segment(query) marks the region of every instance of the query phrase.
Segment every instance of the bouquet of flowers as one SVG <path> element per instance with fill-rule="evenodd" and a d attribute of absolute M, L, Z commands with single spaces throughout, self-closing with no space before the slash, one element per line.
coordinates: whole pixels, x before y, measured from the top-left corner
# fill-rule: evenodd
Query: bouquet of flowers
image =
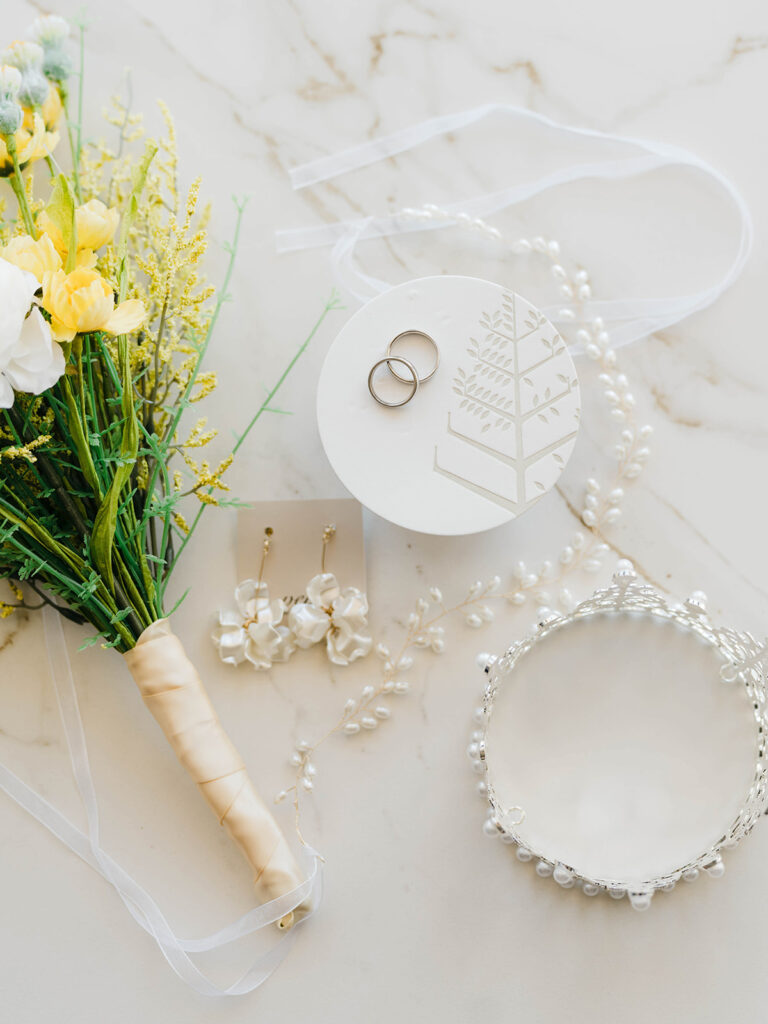
<path fill-rule="evenodd" d="M 68 49 L 69 24 L 53 15 L 36 20 L 29 41 L 14 42 L 0 56 L 0 173 L 11 189 L 0 207 L 0 573 L 15 595 L 0 604 L 0 614 L 48 603 L 74 622 L 93 624 L 96 642 L 122 653 L 145 701 L 183 765 L 252 866 L 258 894 L 264 901 L 288 893 L 302 878 L 282 833 L 251 783 L 240 755 L 224 732 L 196 672 L 169 625 L 165 598 L 172 575 L 206 507 L 229 504 L 224 476 L 234 456 L 334 303 L 333 298 L 226 460 L 213 467 L 196 453 L 215 436 L 203 417 L 185 427 L 188 411 L 216 388 L 215 374 L 202 366 L 231 275 L 243 209 L 240 203 L 227 274 L 218 298 L 201 273 L 207 213 L 199 204 L 199 182 L 180 195 L 173 121 L 164 107 L 166 136 L 158 141 L 144 138 L 141 119 L 116 101 L 108 119 L 117 127 L 117 146 L 81 143 L 83 26 L 80 27 L 79 112 L 73 116 L 68 83 L 75 75 Z M 67 133 L 72 169 L 67 174 L 57 165 L 59 135 Z M 197 508 L 189 523 L 181 507 L 191 501 Z M 289 928 L 302 908 L 280 921 Z"/>

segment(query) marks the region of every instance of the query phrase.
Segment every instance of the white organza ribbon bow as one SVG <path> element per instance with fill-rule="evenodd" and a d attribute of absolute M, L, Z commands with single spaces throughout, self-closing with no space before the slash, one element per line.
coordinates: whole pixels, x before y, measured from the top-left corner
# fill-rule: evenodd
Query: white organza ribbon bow
<path fill-rule="evenodd" d="M 564 303 L 542 310 L 556 325 L 564 322 L 560 309 L 590 321 L 600 316 L 610 327 L 613 347 L 620 347 L 664 329 L 710 305 L 739 278 L 752 248 L 753 228 L 748 206 L 733 183 L 715 168 L 690 152 L 666 143 L 637 139 L 558 123 L 533 111 L 502 103 L 491 103 L 471 109 L 439 116 L 291 169 L 290 177 L 294 190 L 312 186 L 405 152 L 439 136 L 459 131 L 490 116 L 533 122 L 565 138 L 592 140 L 597 153 L 594 162 L 572 162 L 532 180 L 512 184 L 500 190 L 441 205 L 446 212 L 481 219 L 558 186 L 587 179 L 619 180 L 678 165 L 701 172 L 724 192 L 738 216 L 738 240 L 733 258 L 720 280 L 699 291 L 667 298 L 592 300 L 575 309 Z M 363 303 L 393 286 L 362 271 L 353 259 L 358 241 L 453 226 L 457 220 L 420 221 L 397 213 L 374 215 L 316 226 L 279 230 L 276 235 L 278 251 L 286 252 L 321 246 L 332 246 L 331 260 L 337 283 Z M 616 157 L 617 144 L 624 152 Z"/>

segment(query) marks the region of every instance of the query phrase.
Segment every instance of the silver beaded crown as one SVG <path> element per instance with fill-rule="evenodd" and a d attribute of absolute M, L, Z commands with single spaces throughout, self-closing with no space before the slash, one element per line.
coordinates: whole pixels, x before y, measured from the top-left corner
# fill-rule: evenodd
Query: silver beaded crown
<path fill-rule="evenodd" d="M 768 658 L 768 641 L 760 642 L 748 633 L 714 625 L 707 614 L 705 595 L 697 591 L 683 605 L 672 603 L 654 587 L 641 583 L 631 566 L 625 565 L 614 574 L 613 585 L 597 591 L 567 615 L 545 610 L 530 634 L 511 646 L 501 658 L 482 656 L 480 660 L 489 676 L 482 703 L 475 713 L 475 724 L 468 752 L 474 771 L 483 777 L 477 786 L 488 806 L 488 815 L 483 825 L 485 834 L 515 846 L 518 860 L 535 862 L 535 870 L 541 877 L 551 877 L 563 888 L 580 887 L 584 894 L 591 896 L 604 892 L 617 900 L 627 896 L 635 910 L 647 910 L 656 891 L 671 891 L 680 879 L 693 882 L 703 870 L 715 878 L 724 874 L 723 851 L 737 845 L 752 829 L 768 805 L 767 767 L 765 758 L 768 711 L 766 704 L 766 662 Z M 717 841 L 691 860 L 664 876 L 649 878 L 641 884 L 620 879 L 596 878 L 580 872 L 575 866 L 549 859 L 523 842 L 516 831 L 523 818 L 500 803 L 488 778 L 486 755 L 487 730 L 499 684 L 513 669 L 520 657 L 555 631 L 568 624 L 593 616 L 622 611 L 643 614 L 674 623 L 699 637 L 716 649 L 722 660 L 720 675 L 723 683 L 743 685 L 752 705 L 757 735 L 755 769 L 750 787 L 733 822 Z"/>

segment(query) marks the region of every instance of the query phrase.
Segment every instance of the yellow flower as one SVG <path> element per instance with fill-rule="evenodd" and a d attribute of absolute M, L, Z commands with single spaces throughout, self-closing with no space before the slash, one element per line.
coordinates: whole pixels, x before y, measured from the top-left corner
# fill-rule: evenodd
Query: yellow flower
<path fill-rule="evenodd" d="M 51 240 L 47 235 L 41 235 L 38 240 L 34 240 L 28 235 L 14 237 L 5 247 L 0 249 L 0 257 L 22 269 L 31 273 L 42 283 L 43 277 L 46 272 L 59 270 L 62 266 L 62 261 Z"/>
<path fill-rule="evenodd" d="M 83 333 L 101 330 L 113 335 L 127 333 L 137 328 L 146 316 L 145 306 L 138 300 L 128 300 L 115 307 L 113 291 L 107 283 L 95 270 L 77 269 L 68 274 L 60 270 L 46 272 L 43 279 L 43 291 L 42 304 L 51 315 L 51 329 L 53 338 L 60 342 L 71 341 L 78 332 Z"/>
<path fill-rule="evenodd" d="M 113 239 L 119 222 L 119 214 L 116 208 L 107 208 L 101 200 L 93 199 L 76 209 L 75 217 L 78 249 L 96 250 Z M 66 255 L 66 247 L 59 227 L 42 211 L 37 217 L 37 227 L 48 235 L 61 256 Z"/>
<path fill-rule="evenodd" d="M 39 109 L 45 126 L 48 131 L 53 131 L 57 126 L 63 111 L 63 107 L 58 88 L 50 84 L 47 97 Z M 34 113 L 32 109 L 25 107 L 22 127 L 32 132 L 34 125 Z"/>
<path fill-rule="evenodd" d="M 0 257 L 33 274 L 41 284 L 46 272 L 62 269 L 62 259 L 47 234 L 43 234 L 35 241 L 28 234 L 15 237 L 4 247 L 0 248 Z M 77 253 L 76 262 L 76 269 L 93 269 L 97 258 L 91 249 L 84 249 Z"/>
<path fill-rule="evenodd" d="M 46 132 L 42 119 L 39 115 L 35 113 L 34 120 L 35 131 L 31 133 L 26 128 L 22 127 L 14 135 L 19 163 L 22 168 L 28 163 L 44 157 L 53 151 L 59 140 L 59 134 L 55 132 Z M 0 177 L 5 177 L 13 173 L 13 165 L 4 139 L 0 136 Z"/>

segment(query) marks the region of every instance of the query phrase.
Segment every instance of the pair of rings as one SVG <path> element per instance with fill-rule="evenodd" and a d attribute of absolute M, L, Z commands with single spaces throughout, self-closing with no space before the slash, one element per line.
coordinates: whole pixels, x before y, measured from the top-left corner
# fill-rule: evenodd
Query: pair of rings
<path fill-rule="evenodd" d="M 400 333 L 392 339 L 387 347 L 386 355 L 372 366 L 368 376 L 368 388 L 371 395 L 379 405 L 391 408 L 395 408 L 407 405 L 416 394 L 420 385 L 428 381 L 436 372 L 439 366 L 440 356 L 437 344 L 432 337 L 422 330 L 410 329 Z M 434 350 L 434 363 L 429 371 L 421 377 L 413 362 L 405 357 L 391 354 L 398 341 L 411 334 L 427 340 Z M 401 401 L 388 401 L 382 398 L 376 390 L 374 380 L 377 369 L 385 365 L 392 376 L 402 383 L 410 386 L 409 392 Z M 407 370 L 408 376 L 401 375 L 396 369 L 394 363 Z"/>

